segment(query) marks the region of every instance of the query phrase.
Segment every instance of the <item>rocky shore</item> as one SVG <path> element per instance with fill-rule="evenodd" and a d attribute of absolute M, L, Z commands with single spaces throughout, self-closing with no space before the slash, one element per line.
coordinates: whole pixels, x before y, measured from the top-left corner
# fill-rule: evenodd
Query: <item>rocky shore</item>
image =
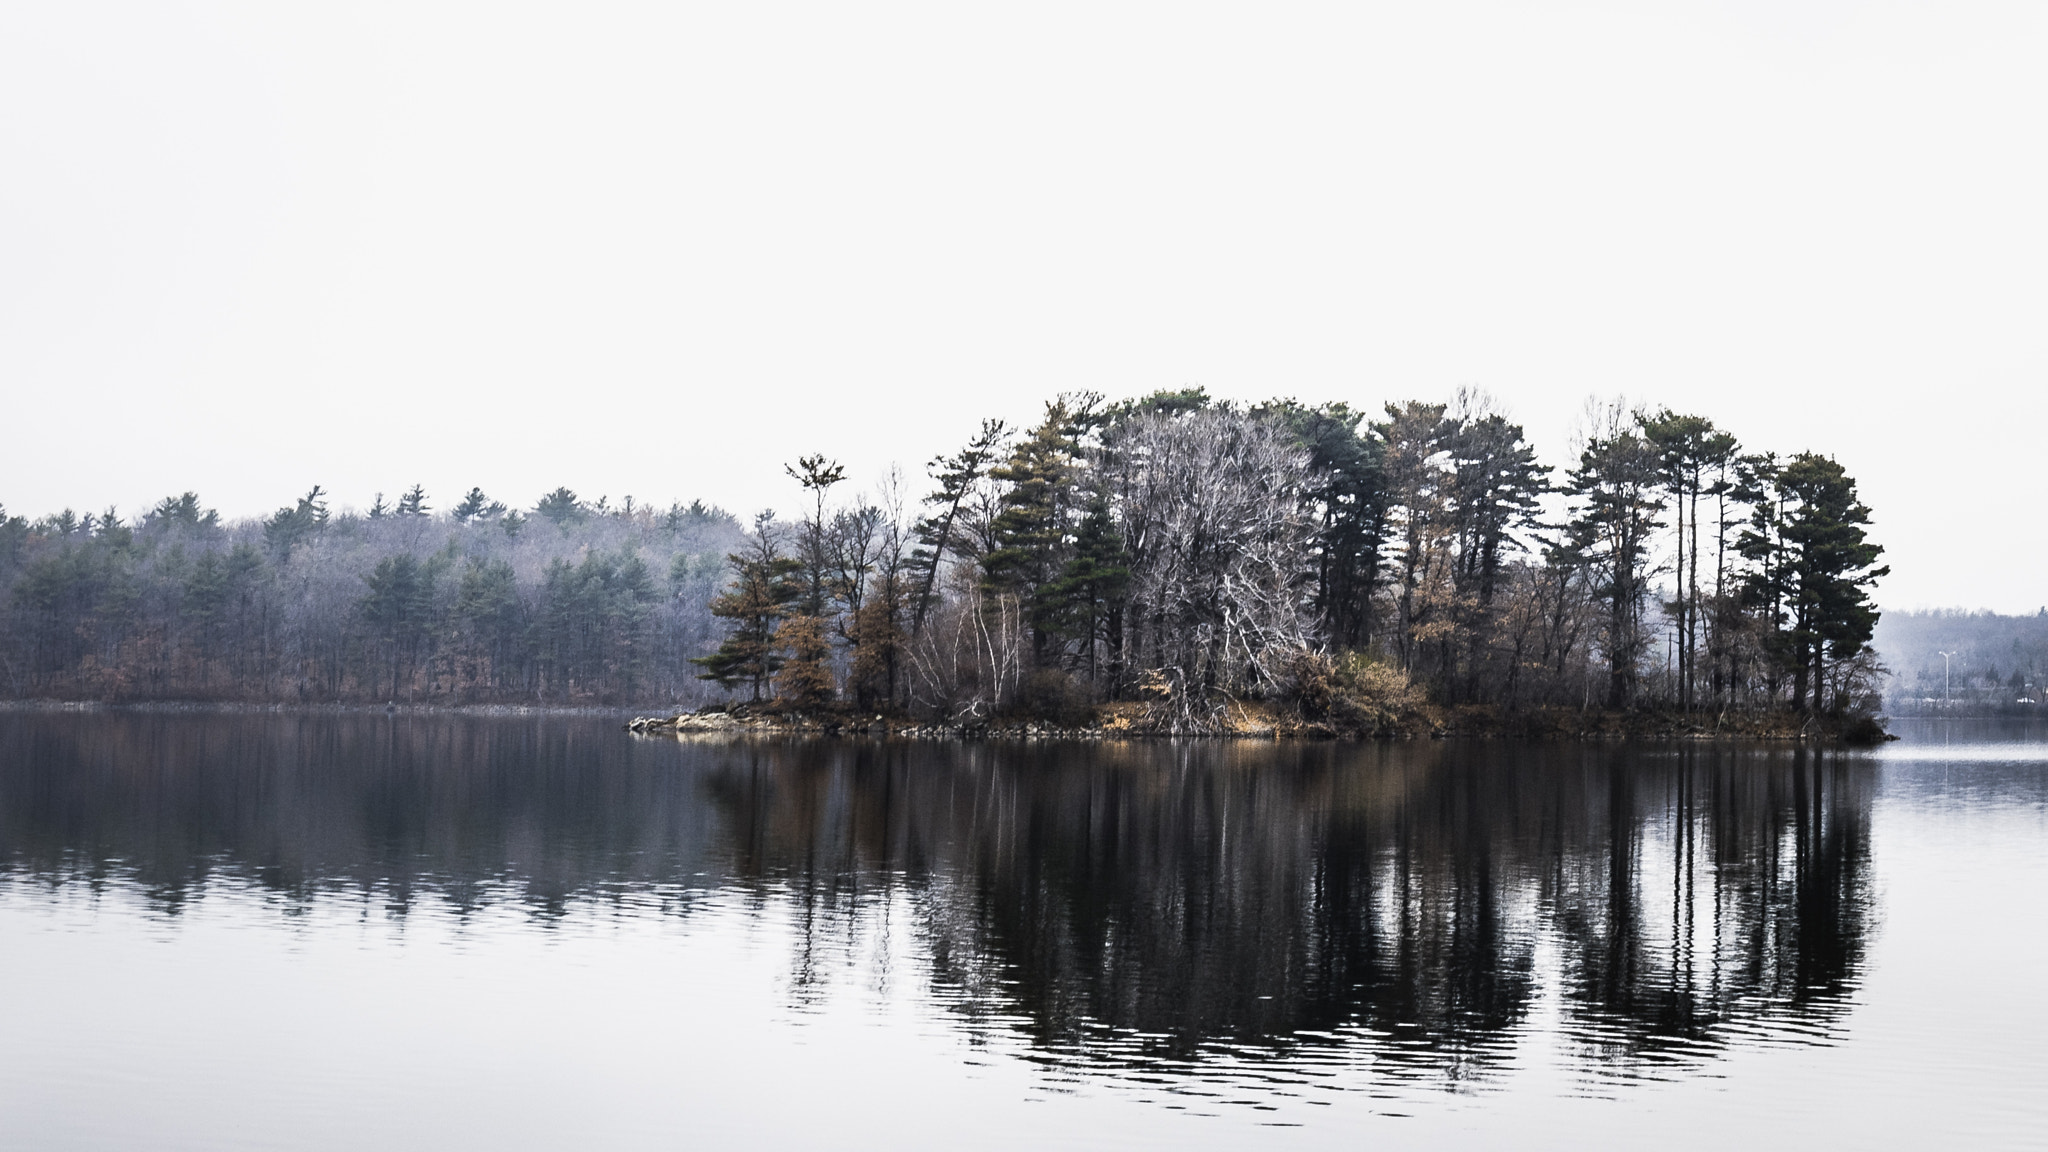
<path fill-rule="evenodd" d="M 927 722 L 839 711 L 804 713 L 745 708 L 635 717 L 625 728 L 640 735 L 700 736 L 788 735 L 936 740 L 1039 739 L 1086 740 L 1150 738 L 1347 739 L 1507 739 L 1788 741 L 1815 744 L 1873 745 L 1891 739 L 1879 717 L 1817 717 L 1788 713 L 1736 713 L 1721 715 L 1545 709 L 1506 712 L 1481 708 L 1435 710 L 1367 728 L 1324 720 L 1308 720 L 1282 709 L 1232 705 L 1200 727 L 1179 727 L 1157 722 L 1142 705 L 1111 705 L 1098 709 L 1089 723 L 1065 724 L 1030 718 Z"/>

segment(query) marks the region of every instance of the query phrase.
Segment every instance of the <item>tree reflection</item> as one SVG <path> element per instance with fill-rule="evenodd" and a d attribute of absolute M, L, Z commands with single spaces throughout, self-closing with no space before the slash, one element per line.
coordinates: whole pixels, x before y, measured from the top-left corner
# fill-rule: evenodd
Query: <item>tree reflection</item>
<path fill-rule="evenodd" d="M 281 893 L 286 909 L 346 894 L 402 917 L 423 898 L 463 911 L 510 900 L 546 923 L 581 905 L 684 912 L 713 889 L 786 910 L 796 927 L 789 986 L 798 1003 L 828 997 L 845 952 L 908 908 L 928 993 L 978 1034 L 1015 1033 L 1054 1060 L 1112 1068 L 1197 1064 L 1221 1049 L 1364 1053 L 1392 1074 L 1484 1080 L 1548 1001 L 1579 1052 L 1617 1070 L 1705 1056 L 1743 1033 L 1825 1038 L 1855 985 L 1870 927 L 1869 766 L 1852 758 L 1799 750 L 1439 743 L 1362 745 L 1209 742 L 1075 745 L 764 741 L 683 743 L 625 738 L 604 721 L 323 716 L 16 715 L 0 716 L 0 863 L 19 883 L 132 885 L 172 915 L 221 876 Z"/>

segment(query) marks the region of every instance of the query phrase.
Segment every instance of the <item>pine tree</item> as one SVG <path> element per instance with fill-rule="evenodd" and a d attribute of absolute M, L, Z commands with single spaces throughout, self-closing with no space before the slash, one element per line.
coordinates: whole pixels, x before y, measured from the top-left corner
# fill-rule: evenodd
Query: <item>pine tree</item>
<path fill-rule="evenodd" d="M 1078 406 L 1064 395 L 1046 406 L 1044 418 L 1013 451 L 1007 463 L 990 470 L 990 476 L 1009 485 L 1001 498 L 1002 508 L 991 526 L 998 546 L 982 558 L 985 584 L 993 590 L 1016 595 L 1025 608 L 1032 635 L 1033 657 L 1043 665 L 1057 622 L 1057 607 L 1045 594 L 1065 564 L 1081 434 L 1090 419 L 1092 405 Z"/>
<path fill-rule="evenodd" d="M 1609 670 L 1608 706 L 1621 709 L 1635 702 L 1641 661 L 1648 642 L 1643 620 L 1648 544 L 1664 505 L 1659 495 L 1663 473 L 1658 449 L 1640 434 L 1635 420 L 1617 404 L 1600 414 L 1602 424 L 1588 438 L 1577 467 L 1569 474 L 1566 492 L 1581 502 L 1567 528 L 1573 552 L 1586 557 L 1595 576 L 1594 587 L 1607 610 L 1604 645 Z"/>
<path fill-rule="evenodd" d="M 1643 434 L 1658 450 L 1666 489 L 1671 497 L 1676 519 L 1677 553 L 1674 568 L 1678 595 L 1669 608 L 1676 622 L 1679 704 L 1682 710 L 1691 710 L 1699 636 L 1703 626 L 1703 598 L 1699 588 L 1700 500 L 1717 494 L 1710 476 L 1725 484 L 1726 467 L 1739 450 L 1733 436 L 1717 430 L 1709 419 L 1700 416 L 1675 414 L 1666 409 L 1643 421 Z"/>
<path fill-rule="evenodd" d="M 506 560 L 494 559 L 470 563 L 459 580 L 454 610 L 468 649 L 469 678 L 487 688 L 499 687 L 508 671 L 516 666 L 522 630 L 521 607 L 514 570 Z"/>
<path fill-rule="evenodd" d="M 1535 448 L 1526 441 L 1522 428 L 1491 409 L 1492 401 L 1482 393 L 1462 391 L 1446 439 L 1450 473 L 1446 505 L 1456 549 L 1453 580 L 1460 643 L 1446 643 L 1443 648 L 1446 667 L 1462 659 L 1465 675 L 1446 675 L 1446 685 L 1470 698 L 1479 697 L 1488 655 L 1496 639 L 1497 599 L 1503 567 L 1509 555 L 1522 547 L 1514 534 L 1536 527 L 1541 497 L 1550 490 L 1549 467 L 1537 462 Z"/>
<path fill-rule="evenodd" d="M 1373 429 L 1360 430 L 1363 414 L 1340 402 L 1309 408 L 1289 399 L 1254 408 L 1252 414 L 1279 422 L 1309 454 L 1308 510 L 1317 525 L 1312 547 L 1315 601 L 1328 641 L 1339 649 L 1364 649 L 1373 640 L 1374 604 L 1382 573 L 1388 525 L 1388 494 L 1384 464 L 1385 441 Z"/>
<path fill-rule="evenodd" d="M 1385 443 L 1384 459 L 1390 539 L 1394 545 L 1392 568 L 1396 617 L 1391 639 L 1403 670 L 1419 675 L 1421 661 L 1456 625 L 1452 566 L 1455 523 L 1449 502 L 1455 475 L 1449 468 L 1447 444 L 1454 427 L 1446 417 L 1447 405 L 1413 401 L 1386 405 L 1386 420 L 1374 424 L 1373 432 Z"/>
<path fill-rule="evenodd" d="M 219 527 L 218 511 L 202 508 L 195 492 L 188 491 L 179 496 L 165 498 L 144 515 L 144 527 L 158 526 L 180 526 L 197 529 L 210 529 Z"/>
<path fill-rule="evenodd" d="M 444 561 L 439 556 L 424 562 L 411 555 L 402 554 L 383 558 L 365 579 L 370 593 L 360 602 L 363 616 L 384 643 L 390 658 L 390 699 L 396 699 L 401 682 L 409 677 L 431 632 L 436 581 Z"/>
<path fill-rule="evenodd" d="M 265 542 L 281 563 L 287 559 L 295 547 L 320 531 L 327 524 L 328 516 L 323 487 L 315 485 L 307 494 L 299 499 L 295 506 L 280 509 L 264 523 Z"/>
<path fill-rule="evenodd" d="M 416 483 L 402 495 L 396 509 L 396 514 L 402 516 L 419 517 L 424 516 L 431 510 L 426 503 L 426 495 L 422 486 Z"/>
<path fill-rule="evenodd" d="M 586 509 L 573 491 L 563 486 L 543 496 L 536 504 L 535 514 L 547 519 L 559 527 L 571 523 L 580 521 L 586 516 Z"/>
<path fill-rule="evenodd" d="M 700 676 L 728 689 L 743 683 L 750 685 L 751 699 L 757 702 L 781 665 L 776 638 L 776 628 L 805 590 L 797 577 L 802 565 L 782 554 L 770 511 L 756 517 L 753 537 L 745 551 L 727 556 L 734 573 L 734 582 L 710 604 L 712 615 L 735 622 L 731 631 L 716 653 L 691 660 L 706 670 Z"/>
<path fill-rule="evenodd" d="M 956 524 L 972 491 L 1008 434 L 1005 422 L 987 418 L 965 448 L 949 457 L 934 457 L 928 468 L 940 486 L 923 501 L 935 511 L 918 522 L 914 531 L 920 543 L 910 557 L 910 570 L 918 584 L 912 609 L 912 635 L 920 632 L 931 607 L 938 575 L 947 554 L 956 544 Z"/>
<path fill-rule="evenodd" d="M 798 559 L 804 574 L 804 594 L 800 609 L 803 614 L 821 618 L 825 616 L 830 600 L 831 558 L 824 507 L 829 489 L 844 479 L 845 468 L 821 455 L 801 456 L 796 465 L 785 465 L 785 473 L 797 481 L 814 498 L 814 508 L 802 524 Z"/>
<path fill-rule="evenodd" d="M 1096 496 L 1077 530 L 1073 551 L 1059 578 L 1045 589 L 1043 599 L 1060 635 L 1078 641 L 1091 683 L 1097 680 L 1097 653 L 1102 650 L 1108 659 L 1107 679 L 1113 690 L 1123 675 L 1123 614 L 1131 578 L 1129 559 L 1105 498 Z"/>
<path fill-rule="evenodd" d="M 1869 541 L 1864 527 L 1870 523 L 1870 509 L 1859 500 L 1854 480 L 1831 458 L 1803 452 L 1789 460 L 1774 482 L 1785 508 L 1780 536 L 1786 553 L 1782 568 L 1789 595 L 1790 619 L 1786 637 L 1794 666 L 1793 708 L 1809 709 L 1815 712 L 1825 711 L 1826 662 L 1852 659 L 1867 649 L 1880 613 L 1868 596 L 1870 587 L 1890 570 L 1876 565 L 1883 548 Z"/>
<path fill-rule="evenodd" d="M 473 487 L 450 513 L 458 523 L 466 523 L 473 518 L 487 517 L 487 511 L 494 505 L 479 487 Z"/>

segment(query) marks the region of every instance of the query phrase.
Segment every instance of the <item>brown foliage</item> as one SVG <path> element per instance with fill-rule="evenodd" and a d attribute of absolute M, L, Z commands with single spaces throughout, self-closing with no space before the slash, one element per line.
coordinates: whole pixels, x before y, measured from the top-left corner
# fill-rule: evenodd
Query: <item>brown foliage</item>
<path fill-rule="evenodd" d="M 800 709 L 817 707 L 831 701 L 834 694 L 834 677 L 828 664 L 830 649 L 821 618 L 809 614 L 789 617 L 777 630 L 776 643 L 790 653 L 774 679 L 778 702 L 786 707 Z"/>

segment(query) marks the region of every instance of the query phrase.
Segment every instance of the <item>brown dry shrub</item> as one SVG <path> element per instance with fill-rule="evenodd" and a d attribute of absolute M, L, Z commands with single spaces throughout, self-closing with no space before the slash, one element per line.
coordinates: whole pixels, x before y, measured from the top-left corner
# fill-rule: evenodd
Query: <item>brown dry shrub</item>
<path fill-rule="evenodd" d="M 1392 734 L 1426 723 L 1424 696 L 1401 670 L 1354 651 L 1336 655 L 1301 649 L 1288 663 L 1293 699 L 1305 720 L 1368 734 Z"/>

